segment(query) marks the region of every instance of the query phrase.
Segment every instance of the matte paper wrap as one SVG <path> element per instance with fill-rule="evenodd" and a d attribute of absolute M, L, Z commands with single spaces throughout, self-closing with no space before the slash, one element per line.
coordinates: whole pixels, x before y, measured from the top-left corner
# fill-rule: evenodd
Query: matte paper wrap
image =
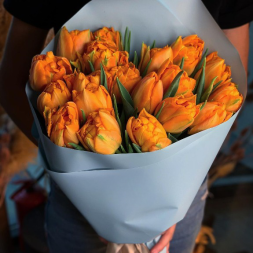
<path fill-rule="evenodd" d="M 99 235 L 111 242 L 122 243 L 141 243 L 149 241 L 182 219 L 185 215 L 238 113 L 238 112 L 228 121 L 216 127 L 191 136 L 177 142 L 159 151 L 149 153 L 127 154 L 105 155 L 59 147 L 52 143 L 45 133 L 44 121 L 36 110 L 36 101 L 38 94 L 30 89 L 27 83 L 26 90 L 40 136 L 40 151 L 42 155 L 42 160 L 48 172 L 68 197 L 89 222 Z M 205 8 L 201 1 L 196 0 L 93 0 L 82 9 L 71 19 L 65 25 L 68 30 L 79 29 L 89 29 L 93 31 L 104 26 L 113 27 L 123 33 L 127 25 L 132 32 L 131 52 L 140 52 L 142 41 L 151 45 L 155 38 L 157 47 L 163 47 L 167 44 L 171 44 L 179 35 L 186 36 L 192 34 L 196 34 L 204 40 L 209 52 L 217 51 L 222 58 L 226 59 L 226 63 L 231 66 L 233 81 L 239 85 L 239 90 L 245 99 L 246 93 L 246 76 L 238 54 Z M 54 49 L 54 40 L 44 49 L 43 53 Z"/>

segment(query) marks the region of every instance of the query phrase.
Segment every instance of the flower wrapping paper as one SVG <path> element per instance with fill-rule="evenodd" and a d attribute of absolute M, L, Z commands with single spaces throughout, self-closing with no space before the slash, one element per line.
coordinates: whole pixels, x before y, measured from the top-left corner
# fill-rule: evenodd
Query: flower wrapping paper
<path fill-rule="evenodd" d="M 89 222 L 99 235 L 109 241 L 117 243 L 139 243 L 148 242 L 173 225 L 183 219 L 207 173 L 228 132 L 239 112 L 226 122 L 218 126 L 190 136 L 163 149 L 155 152 L 127 154 L 105 155 L 59 147 L 50 141 L 46 135 L 44 121 L 35 108 L 38 93 L 31 90 L 27 83 L 26 90 L 39 134 L 39 143 L 42 162 L 50 175 L 56 182 L 71 201 Z M 239 85 L 239 90 L 246 98 L 246 75 L 237 52 L 220 29 L 200 0 L 106 0 L 92 0 L 65 24 L 68 30 L 78 29 L 80 30 L 89 29 L 93 31 L 104 26 L 112 27 L 123 32 L 127 25 L 132 31 L 131 54 L 135 51 L 140 52 L 142 41 L 150 45 L 155 38 L 158 47 L 162 47 L 173 42 L 179 35 L 186 36 L 192 34 L 198 34 L 205 42 L 205 47 L 209 48 L 209 52 L 218 51 L 219 55 L 231 66 L 233 81 Z M 57 41 L 57 36 L 41 53 L 53 50 Z"/>

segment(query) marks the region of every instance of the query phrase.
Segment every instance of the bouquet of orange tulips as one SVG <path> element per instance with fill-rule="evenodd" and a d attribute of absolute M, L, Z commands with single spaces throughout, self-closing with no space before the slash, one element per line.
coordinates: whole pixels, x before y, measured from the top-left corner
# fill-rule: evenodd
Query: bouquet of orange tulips
<path fill-rule="evenodd" d="M 83 150 L 104 154 L 143 152 L 150 152 L 162 149 L 184 137 L 216 126 L 228 120 L 241 106 L 243 99 L 236 86 L 231 80 L 231 68 L 225 64 L 225 60 L 218 56 L 217 52 L 207 55 L 207 49 L 204 54 L 204 41 L 196 35 L 190 35 L 184 38 L 180 36 L 173 43 L 162 48 L 157 48 L 154 42 L 150 47 L 143 43 L 140 54 L 140 62 L 136 51 L 131 62 L 129 58 L 131 33 L 127 27 L 123 42 L 119 31 L 106 27 L 93 32 L 86 30 L 81 31 L 75 30 L 70 32 L 64 26 L 60 33 L 55 57 L 52 50 L 45 55 L 38 55 L 33 58 L 30 74 L 30 86 L 37 91 L 42 91 L 37 100 L 37 108 L 44 117 L 49 138 L 58 146 Z"/>
<path fill-rule="evenodd" d="M 185 1 L 181 0 L 93 0 L 68 21 L 57 36 L 44 50 L 42 54 L 34 57 L 26 90 L 38 132 L 41 160 L 46 170 L 76 207 L 82 213 L 99 235 L 109 241 L 119 243 L 141 243 L 149 241 L 182 219 L 185 215 L 242 105 L 246 92 L 246 79 L 243 67 L 235 50 L 214 22 L 201 2 L 194 0 Z"/>

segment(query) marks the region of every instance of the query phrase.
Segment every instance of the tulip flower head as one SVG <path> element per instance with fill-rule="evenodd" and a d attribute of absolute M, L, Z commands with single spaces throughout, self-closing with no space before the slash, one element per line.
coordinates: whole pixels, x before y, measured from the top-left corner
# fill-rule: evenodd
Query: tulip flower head
<path fill-rule="evenodd" d="M 71 74 L 72 70 L 71 66 L 69 62 L 66 58 L 54 56 L 53 52 L 51 51 L 46 53 L 46 55 L 38 55 L 33 57 L 32 63 L 30 71 L 29 81 L 31 86 L 33 90 L 38 91 L 43 91 L 47 85 L 58 80 L 62 80 L 63 76 L 67 74 Z"/>
<path fill-rule="evenodd" d="M 182 39 L 180 35 L 177 39 L 171 46 L 171 47 L 173 51 L 173 64 L 178 65 L 178 67 L 181 63 L 183 56 L 184 58 L 184 63 L 183 70 L 187 72 L 188 76 L 190 76 L 201 59 L 203 50 L 204 48 L 204 41 L 200 39 L 197 35 L 191 35 Z"/>
<path fill-rule="evenodd" d="M 166 132 L 173 133 L 177 134 L 182 132 L 192 124 L 193 124 L 195 118 L 196 118 L 200 111 L 200 106 L 196 104 L 196 95 L 193 95 L 193 96 L 185 98 L 184 96 L 170 97 L 167 98 L 160 102 L 156 109 L 155 114 L 156 115 L 160 109 L 163 104 L 163 107 L 160 114 L 158 118 L 159 121 L 163 126 Z"/>
<path fill-rule="evenodd" d="M 242 96 L 237 89 L 236 85 L 234 83 L 230 82 L 229 82 L 225 84 L 222 84 L 215 89 L 209 97 L 208 101 L 212 102 L 213 101 L 220 102 L 224 104 L 227 111 L 234 113 L 241 107 L 243 101 L 243 97 Z"/>
<path fill-rule="evenodd" d="M 76 104 L 78 109 L 80 119 L 82 119 L 82 109 L 86 116 L 86 117 L 91 113 L 100 109 L 105 108 L 112 108 L 112 101 L 110 96 L 104 86 L 94 83 L 88 83 L 83 90 L 79 91 L 73 90 L 72 92 L 72 96 L 73 100 Z"/>
<path fill-rule="evenodd" d="M 78 144 L 79 142 L 76 134 L 79 129 L 79 124 L 78 113 L 77 108 L 74 102 L 68 102 L 57 111 L 56 109 L 51 110 L 51 109 L 46 107 L 44 111 L 44 117 L 46 121 L 47 127 L 47 132 L 50 139 L 53 142 L 58 146 L 72 148 L 72 146 L 68 144 L 71 143 Z"/>
<path fill-rule="evenodd" d="M 119 31 L 115 31 L 113 27 L 110 28 L 104 27 L 103 28 L 98 30 L 93 33 L 96 40 L 101 41 L 109 41 L 107 40 L 114 42 L 118 50 L 122 50 L 122 46 L 121 37 Z"/>
<path fill-rule="evenodd" d="M 226 111 L 225 106 L 223 103 L 215 102 L 207 102 L 203 108 L 195 119 L 193 123 L 190 127 L 189 134 L 194 134 L 199 132 L 216 126 L 230 119 L 233 114 L 233 113 Z M 203 104 L 204 103 L 200 104 L 202 106 Z"/>
<path fill-rule="evenodd" d="M 74 30 L 70 32 L 69 32 L 65 26 L 61 29 L 60 33 L 57 48 L 56 54 L 59 56 L 65 57 L 70 61 L 76 61 L 78 58 L 77 53 L 83 55 L 85 49 L 85 45 L 91 41 L 92 39 L 92 34 L 90 30 L 82 30 L 84 31 Z"/>
<path fill-rule="evenodd" d="M 225 64 L 225 60 L 220 57 L 219 57 L 217 52 L 213 52 L 206 57 L 205 77 L 205 84 L 204 89 L 207 89 L 211 82 L 213 78 L 217 76 L 216 80 L 214 81 L 217 83 L 222 80 L 224 82 L 229 79 L 230 79 L 231 75 L 231 71 L 230 67 Z M 201 72 L 201 70 L 199 70 L 196 74 L 194 78 L 197 79 L 199 76 Z"/>
<path fill-rule="evenodd" d="M 150 47 L 147 47 L 147 45 L 143 43 L 142 47 L 141 56 L 139 67 L 140 72 L 143 73 L 150 61 L 150 63 L 150 64 L 147 70 L 147 74 L 153 71 L 157 71 L 164 62 L 165 60 L 170 59 L 170 62 L 174 61 L 173 60 L 173 55 L 172 48 L 168 46 L 166 46 L 163 48 L 154 48 L 150 49 Z"/>
<path fill-rule="evenodd" d="M 90 113 L 85 124 L 83 126 L 77 133 L 78 138 L 86 150 L 92 151 L 101 154 L 114 154 L 121 144 L 122 140 L 121 135 L 120 128 L 114 116 L 113 108 L 109 109 L 101 109 L 95 112 Z"/>
<path fill-rule="evenodd" d="M 171 140 L 167 138 L 167 136 L 166 132 L 163 127 L 155 117 L 148 113 L 147 113 L 145 109 L 143 109 L 136 120 L 134 117 L 130 117 L 127 123 L 126 129 L 129 136 L 132 142 L 141 147 L 142 152 L 150 152 L 162 149 L 170 145 L 171 144 Z"/>
<path fill-rule="evenodd" d="M 40 113 L 43 114 L 45 107 L 46 106 L 50 108 L 51 109 L 57 108 L 62 106 L 67 102 L 71 100 L 71 94 L 69 90 L 64 82 L 60 80 L 58 80 L 58 81 L 50 83 L 45 89 L 39 96 L 37 100 L 37 107 Z"/>
<path fill-rule="evenodd" d="M 134 64 L 130 63 L 126 65 L 113 67 L 109 72 L 112 76 L 111 80 L 112 79 L 108 86 L 110 91 L 111 95 L 115 94 L 118 103 L 121 103 L 121 98 L 120 93 L 118 89 L 117 82 L 117 78 L 118 76 L 119 80 L 129 93 L 131 93 L 133 89 L 141 79 L 141 77 L 138 69 L 136 69 Z"/>
<path fill-rule="evenodd" d="M 135 87 L 132 93 L 132 96 L 135 108 L 140 112 L 143 108 L 149 113 L 153 113 L 157 105 L 162 101 L 163 95 L 163 86 L 162 82 L 158 77 L 158 76 L 155 72 L 151 72 L 142 79 Z"/>
<path fill-rule="evenodd" d="M 166 60 L 159 69 L 157 73 L 160 80 L 162 81 L 164 94 L 165 94 L 168 89 L 176 76 L 181 70 L 179 66 L 172 64 L 171 64 L 169 60 Z M 181 76 L 179 84 L 178 89 L 175 95 L 178 96 L 178 95 L 182 95 L 186 96 L 191 94 L 194 89 L 196 84 L 196 80 L 192 78 L 188 77 L 187 73 L 184 71 L 183 75 Z"/>
<path fill-rule="evenodd" d="M 79 57 L 80 63 L 81 61 L 82 71 L 87 74 L 91 73 L 91 70 L 89 61 L 90 61 L 94 68 L 94 70 L 99 70 L 100 68 L 100 64 L 102 63 L 105 68 L 109 69 L 115 66 L 123 65 L 128 63 L 128 59 L 129 55 L 126 51 L 118 51 L 116 45 L 111 41 L 92 41 L 92 42 L 88 44 L 86 52 L 84 53 L 82 57 Z"/>

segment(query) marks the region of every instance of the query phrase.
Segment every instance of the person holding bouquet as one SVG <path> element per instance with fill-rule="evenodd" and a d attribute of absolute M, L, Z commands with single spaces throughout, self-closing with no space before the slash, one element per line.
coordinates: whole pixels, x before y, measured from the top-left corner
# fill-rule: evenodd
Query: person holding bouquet
<path fill-rule="evenodd" d="M 5 0 L 4 6 L 14 17 L 10 28 L 3 59 L 1 63 L 0 72 L 0 102 L 18 126 L 29 136 L 31 140 L 35 141 L 31 135 L 30 131 L 33 120 L 25 93 L 25 85 L 28 78 L 28 74 L 32 57 L 40 52 L 42 48 L 49 29 L 53 27 L 56 33 L 65 22 L 75 14 L 88 1 L 80 1 L 72 2 L 70 6 L 68 1 L 51 1 L 50 3 L 46 1 L 27 1 Z M 84 218 L 61 191 L 57 185 L 52 181 L 50 194 L 47 207 L 47 215 L 46 225 L 48 244 L 50 252 L 105 252 L 106 245 L 98 237 L 95 232 Z M 232 4 L 228 1 L 217 1 L 216 6 L 214 1 L 204 1 L 210 11 L 216 19 L 225 33 L 237 49 L 240 54 L 245 69 L 247 69 L 248 52 L 249 44 L 249 23 L 251 20 L 250 10 L 253 11 L 253 4 L 249 1 L 245 0 L 243 1 L 236 1 Z M 205 199 L 207 194 L 206 181 L 204 181 L 191 206 L 187 214 L 184 219 L 163 233 L 159 242 L 151 249 L 151 253 L 156 253 L 161 251 L 166 247 L 170 253 L 189 253 L 191 252 L 202 221 Z M 26 117 L 19 113 L 19 111 L 25 111 Z M 238 14 L 237 19 L 234 19 L 234 13 Z M 18 104 L 19 110 L 16 109 Z"/>

